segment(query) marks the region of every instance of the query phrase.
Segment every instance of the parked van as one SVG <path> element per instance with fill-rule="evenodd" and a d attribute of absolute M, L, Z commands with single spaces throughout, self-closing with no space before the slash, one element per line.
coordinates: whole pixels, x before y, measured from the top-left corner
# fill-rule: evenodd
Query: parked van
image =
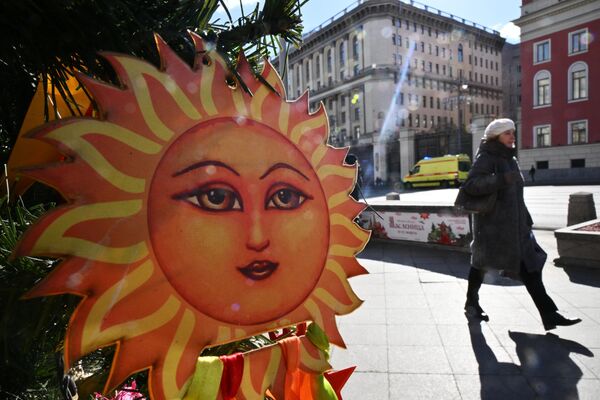
<path fill-rule="evenodd" d="M 471 166 L 471 162 L 469 156 L 465 154 L 458 155 L 448 155 L 441 157 L 430 158 L 426 157 L 415 164 L 403 181 L 405 188 L 432 186 L 448 187 L 453 186 L 457 187 L 465 181 Z"/>

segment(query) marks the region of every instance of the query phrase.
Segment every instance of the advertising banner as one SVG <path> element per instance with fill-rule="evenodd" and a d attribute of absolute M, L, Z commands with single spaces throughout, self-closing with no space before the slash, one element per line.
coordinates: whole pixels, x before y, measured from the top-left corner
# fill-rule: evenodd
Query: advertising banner
<path fill-rule="evenodd" d="M 472 239 L 468 215 L 457 215 L 448 213 L 415 212 L 365 211 L 360 215 L 360 223 L 363 228 L 371 229 L 373 238 L 414 241 L 420 242 L 454 246 L 468 246 Z"/>

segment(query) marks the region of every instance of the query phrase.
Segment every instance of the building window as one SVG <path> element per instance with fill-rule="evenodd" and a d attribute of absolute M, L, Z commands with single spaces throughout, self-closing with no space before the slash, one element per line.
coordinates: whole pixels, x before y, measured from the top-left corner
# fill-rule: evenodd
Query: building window
<path fill-rule="evenodd" d="M 550 139 L 551 129 L 550 125 L 544 125 L 542 126 L 538 126 L 534 127 L 534 139 L 535 147 L 545 147 L 550 146 L 551 142 Z"/>
<path fill-rule="evenodd" d="M 536 168 L 539 169 L 548 169 L 549 167 L 549 163 L 546 159 L 545 161 L 537 161 L 536 164 Z"/>
<path fill-rule="evenodd" d="M 587 99 L 588 95 L 587 85 L 588 79 L 588 68 L 586 63 L 580 61 L 573 64 L 569 67 L 568 74 L 568 83 L 569 99 L 574 101 Z"/>
<path fill-rule="evenodd" d="M 394 34 L 392 34 L 392 41 L 393 45 L 396 45 L 397 41 L 396 40 L 396 35 Z"/>
<path fill-rule="evenodd" d="M 344 42 L 342 41 L 339 46 L 339 56 L 340 60 L 339 61 L 340 67 L 345 67 L 346 55 L 345 49 Z"/>
<path fill-rule="evenodd" d="M 353 58 L 356 62 L 359 58 L 359 45 L 358 38 L 355 36 L 352 41 L 353 57 Z"/>
<path fill-rule="evenodd" d="M 346 122 L 346 114 L 345 112 L 341 112 L 340 117 L 340 122 L 343 124 L 347 123 Z"/>
<path fill-rule="evenodd" d="M 579 121 L 572 121 L 568 123 L 569 135 L 569 144 L 582 144 L 587 143 L 587 120 L 581 120 Z"/>
<path fill-rule="evenodd" d="M 305 76 L 306 84 L 308 85 L 310 81 L 310 62 L 307 62 L 305 65 Z"/>
<path fill-rule="evenodd" d="M 571 159 L 571 168 L 585 168 L 585 159 Z"/>
<path fill-rule="evenodd" d="M 355 126 L 354 130 L 354 134 L 355 138 L 359 138 L 361 133 L 360 128 L 360 126 Z"/>
<path fill-rule="evenodd" d="M 320 55 L 317 55 L 316 59 L 316 63 L 315 68 L 316 77 L 319 78 L 321 77 L 321 59 Z"/>
<path fill-rule="evenodd" d="M 534 78 L 534 106 L 546 106 L 551 104 L 551 77 L 549 71 L 544 70 L 537 72 Z"/>
<path fill-rule="evenodd" d="M 569 54 L 575 54 L 585 52 L 588 50 L 588 39 L 589 37 L 587 28 L 572 32 L 569 33 Z"/>
<path fill-rule="evenodd" d="M 400 105 L 404 105 L 404 93 L 400 92 L 399 95 L 399 103 Z"/>
<path fill-rule="evenodd" d="M 342 95 L 340 98 L 340 103 L 341 107 L 345 107 L 346 103 L 346 97 Z"/>
<path fill-rule="evenodd" d="M 359 65 L 357 64 L 355 64 L 353 68 L 353 75 L 355 76 L 359 74 Z"/>
<path fill-rule="evenodd" d="M 330 74 L 332 71 L 332 52 L 330 48 L 327 52 L 327 70 Z"/>
<path fill-rule="evenodd" d="M 400 47 L 402 47 L 402 36 L 400 35 L 398 35 L 397 44 Z"/>
<path fill-rule="evenodd" d="M 463 62 L 463 45 L 461 44 L 459 44 L 458 49 L 458 62 Z"/>
<path fill-rule="evenodd" d="M 533 47 L 534 51 L 534 64 L 550 61 L 551 57 L 550 54 L 551 48 L 551 44 L 550 39 L 535 43 L 534 43 Z"/>
<path fill-rule="evenodd" d="M 360 119 L 360 110 L 358 107 L 354 109 L 354 121 L 359 121 Z"/>

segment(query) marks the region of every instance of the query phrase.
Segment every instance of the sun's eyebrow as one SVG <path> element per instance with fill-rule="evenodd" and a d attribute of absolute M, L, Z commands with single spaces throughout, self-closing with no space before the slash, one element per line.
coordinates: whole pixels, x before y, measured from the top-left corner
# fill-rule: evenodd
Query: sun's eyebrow
<path fill-rule="evenodd" d="M 186 167 L 181 170 L 174 173 L 171 177 L 176 177 L 186 173 L 193 170 L 206 166 L 216 166 L 225 168 L 229 170 L 235 174 L 235 175 L 240 176 L 240 174 L 234 169 L 228 165 L 222 162 L 214 160 L 207 160 L 198 162 Z"/>
<path fill-rule="evenodd" d="M 267 171 L 258 179 L 263 179 L 268 175 L 275 170 L 280 168 L 284 168 L 289 169 L 297 173 L 302 176 L 305 180 L 309 181 L 309 178 L 304 174 L 300 171 L 294 167 L 288 164 L 284 163 L 277 163 L 268 168 Z"/>

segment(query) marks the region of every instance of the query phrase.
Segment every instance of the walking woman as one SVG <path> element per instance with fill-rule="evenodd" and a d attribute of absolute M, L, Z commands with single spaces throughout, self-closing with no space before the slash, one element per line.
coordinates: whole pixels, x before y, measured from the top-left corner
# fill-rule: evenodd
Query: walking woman
<path fill-rule="evenodd" d="M 535 249 L 536 244 L 531 231 L 533 222 L 524 202 L 523 189 L 523 179 L 515 155 L 515 125 L 511 119 L 496 119 L 487 126 L 475 160 L 464 186 L 464 191 L 470 196 L 484 196 L 496 193 L 495 207 L 488 213 L 474 214 L 473 223 L 474 240 L 471 245 L 472 254 L 465 310 L 467 316 L 487 321 L 490 319 L 479 304 L 478 292 L 483 282 L 485 272 L 489 270 L 500 270 L 507 276 L 522 281 L 538 309 L 545 329 L 550 330 L 559 325 L 564 326 L 576 324 L 581 319 L 567 319 L 559 313 L 555 304 L 546 292 L 542 279 L 542 269 L 546 256 Z"/>

